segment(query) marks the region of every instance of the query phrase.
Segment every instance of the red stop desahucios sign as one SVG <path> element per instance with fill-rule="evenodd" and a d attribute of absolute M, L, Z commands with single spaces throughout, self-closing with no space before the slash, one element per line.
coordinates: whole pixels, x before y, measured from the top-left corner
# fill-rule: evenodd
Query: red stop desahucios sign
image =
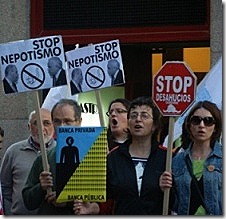
<path fill-rule="evenodd" d="M 195 100 L 196 88 L 196 83 L 197 79 L 195 75 L 186 64 L 185 62 L 175 61 L 167 61 L 160 69 L 155 76 L 153 82 L 152 91 L 153 97 L 152 95 L 153 100 L 159 109 L 163 116 L 179 116 L 183 114 Z"/>

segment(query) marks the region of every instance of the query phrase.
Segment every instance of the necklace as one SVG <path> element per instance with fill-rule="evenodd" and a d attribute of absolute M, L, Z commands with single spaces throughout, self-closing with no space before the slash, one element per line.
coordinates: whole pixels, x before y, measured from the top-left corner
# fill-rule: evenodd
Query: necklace
<path fill-rule="evenodd" d="M 207 150 L 207 151 L 202 152 L 204 153 L 192 152 L 192 159 L 195 160 L 205 160 L 209 154 L 211 150 Z"/>
<path fill-rule="evenodd" d="M 199 161 L 204 159 L 202 155 L 198 155 L 192 154 L 192 159 L 194 160 L 198 160 Z"/>

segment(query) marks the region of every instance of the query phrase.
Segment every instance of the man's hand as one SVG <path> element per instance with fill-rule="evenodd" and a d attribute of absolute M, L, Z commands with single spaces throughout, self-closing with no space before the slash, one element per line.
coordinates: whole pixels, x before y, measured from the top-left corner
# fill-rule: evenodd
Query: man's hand
<path fill-rule="evenodd" d="M 65 207 L 66 205 L 66 203 L 57 203 L 56 200 L 56 192 L 54 191 L 55 192 L 50 192 L 46 194 L 45 199 L 46 199 L 48 203 L 52 204 L 56 207 Z"/>
<path fill-rule="evenodd" d="M 39 178 L 40 184 L 43 190 L 47 191 L 47 190 L 53 186 L 53 180 L 51 172 L 46 171 L 42 171 L 44 172 L 41 172 Z"/>
<path fill-rule="evenodd" d="M 73 210 L 76 215 L 94 215 L 99 214 L 100 208 L 99 210 L 99 205 L 97 203 L 93 202 L 92 203 L 88 202 L 84 202 L 80 200 L 74 200 Z"/>

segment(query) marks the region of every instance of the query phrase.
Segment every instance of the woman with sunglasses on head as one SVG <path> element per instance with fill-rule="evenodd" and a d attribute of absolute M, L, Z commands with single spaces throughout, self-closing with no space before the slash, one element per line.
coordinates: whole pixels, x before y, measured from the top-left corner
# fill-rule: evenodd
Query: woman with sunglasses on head
<path fill-rule="evenodd" d="M 200 101 L 191 109 L 185 121 L 185 127 L 191 138 L 191 142 L 188 148 L 183 152 L 178 154 L 173 158 L 172 165 L 172 175 L 168 172 L 164 172 L 160 178 L 160 186 L 162 190 L 172 187 L 172 188 L 176 193 L 176 201 L 174 207 L 174 211 L 179 215 L 222 215 L 222 146 L 219 142 L 222 130 L 222 123 L 221 112 L 214 103 L 207 101 Z"/>

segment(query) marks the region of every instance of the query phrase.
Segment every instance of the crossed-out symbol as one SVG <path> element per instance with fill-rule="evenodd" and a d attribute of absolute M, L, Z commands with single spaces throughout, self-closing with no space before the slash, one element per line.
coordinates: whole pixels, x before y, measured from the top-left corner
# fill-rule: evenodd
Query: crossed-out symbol
<path fill-rule="evenodd" d="M 92 66 L 88 68 L 85 75 L 85 80 L 86 82 L 89 87 L 95 89 L 93 88 L 98 88 L 102 86 L 105 80 L 105 74 L 103 69 L 98 66 Z"/>
<path fill-rule="evenodd" d="M 33 64 L 29 64 L 25 65 L 21 72 L 21 78 L 23 85 L 29 89 L 36 89 L 42 86 L 45 80 L 45 74 L 43 68 L 39 65 L 35 63 L 31 63 Z"/>

